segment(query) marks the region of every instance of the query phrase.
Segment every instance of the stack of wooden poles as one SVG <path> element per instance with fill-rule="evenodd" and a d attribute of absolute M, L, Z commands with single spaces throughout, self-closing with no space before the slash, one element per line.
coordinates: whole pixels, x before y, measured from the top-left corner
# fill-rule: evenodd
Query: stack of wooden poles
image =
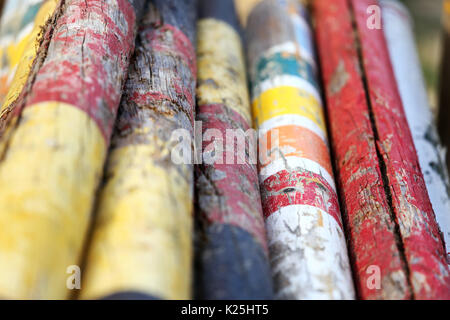
<path fill-rule="evenodd" d="M 438 136 L 428 105 L 407 10 L 396 0 L 245 0 L 8 0 L 4 5 L 0 25 L 0 226 L 0 297 L 22 299 L 417 299 L 450 299 L 450 273 L 449 268 L 450 218 L 449 181 Z"/>

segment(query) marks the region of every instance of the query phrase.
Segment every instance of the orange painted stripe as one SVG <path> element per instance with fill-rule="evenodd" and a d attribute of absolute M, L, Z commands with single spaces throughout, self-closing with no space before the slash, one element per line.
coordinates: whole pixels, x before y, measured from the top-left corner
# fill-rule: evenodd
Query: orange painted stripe
<path fill-rule="evenodd" d="M 261 155 L 263 167 L 271 162 L 280 158 L 280 153 L 276 149 L 279 144 L 279 149 L 284 157 L 295 156 L 305 158 L 316 162 L 326 170 L 331 175 L 333 174 L 331 164 L 328 147 L 322 139 L 317 134 L 310 130 L 299 126 L 291 125 L 274 128 L 270 130 L 262 136 L 263 141 L 267 141 L 267 153 Z M 278 142 L 270 140 L 275 137 L 278 136 Z"/>

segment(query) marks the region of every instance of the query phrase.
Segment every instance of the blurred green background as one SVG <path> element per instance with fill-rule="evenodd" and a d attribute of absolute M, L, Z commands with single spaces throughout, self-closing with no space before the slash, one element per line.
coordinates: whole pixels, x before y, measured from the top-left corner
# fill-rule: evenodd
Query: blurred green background
<path fill-rule="evenodd" d="M 440 65 L 442 50 L 442 29 L 441 25 L 442 9 L 442 0 L 401 0 L 409 8 L 414 20 L 414 27 L 419 54 L 423 69 L 424 76 L 426 80 L 430 104 L 433 111 L 436 115 L 438 105 L 439 89 Z"/>

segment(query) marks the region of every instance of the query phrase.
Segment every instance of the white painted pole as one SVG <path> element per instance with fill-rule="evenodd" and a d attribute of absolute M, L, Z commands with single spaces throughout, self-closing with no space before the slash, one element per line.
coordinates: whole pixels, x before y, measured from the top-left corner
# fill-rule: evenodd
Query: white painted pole
<path fill-rule="evenodd" d="M 412 27 L 412 21 L 408 11 L 398 0 L 381 0 L 383 19 L 383 27 L 395 75 L 409 125 L 411 130 L 422 171 L 437 220 L 445 239 L 446 245 L 447 259 L 450 264 L 450 202 L 449 195 L 450 189 L 449 178 L 445 163 L 445 151 L 440 142 L 433 116 L 431 112 L 415 43 Z"/>

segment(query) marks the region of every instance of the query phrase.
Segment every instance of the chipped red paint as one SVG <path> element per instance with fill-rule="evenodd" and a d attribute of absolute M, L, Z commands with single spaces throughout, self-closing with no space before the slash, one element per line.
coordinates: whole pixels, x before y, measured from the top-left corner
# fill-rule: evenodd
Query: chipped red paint
<path fill-rule="evenodd" d="M 44 63 L 37 74 L 32 91 L 27 98 L 26 107 L 40 102 L 55 101 L 71 104 L 86 112 L 95 120 L 107 141 L 109 140 L 122 92 L 121 84 L 124 79 L 127 71 L 129 58 L 134 48 L 134 42 L 136 15 L 133 7 L 128 0 L 120 0 L 112 1 L 107 4 L 100 0 L 73 0 L 66 3 L 66 8 L 63 14 L 57 21 L 49 47 L 48 54 Z M 115 20 L 111 18 L 112 14 L 122 16 Z"/>
<path fill-rule="evenodd" d="M 382 29 L 367 29 L 367 8 L 371 5 L 379 5 L 377 0 L 352 0 L 363 56 L 363 63 L 366 74 L 370 99 L 376 128 L 378 135 L 377 147 L 384 160 L 394 212 L 398 223 L 410 272 L 410 280 L 415 298 L 420 299 L 435 299 L 450 298 L 450 276 L 447 264 L 443 241 L 432 208 L 419 164 L 414 144 L 404 112 L 403 107 L 392 68 L 386 43 Z"/>
<path fill-rule="evenodd" d="M 359 65 L 357 47 L 353 34 L 350 1 L 338 0 L 331 4 L 327 1 L 319 0 L 314 2 L 315 16 L 317 23 L 317 35 L 324 81 L 326 86 L 327 105 L 332 139 L 345 218 L 350 240 L 350 246 L 359 295 L 364 299 L 407 299 L 413 297 L 419 299 L 448 298 L 450 293 L 448 268 L 445 263 L 445 254 L 416 155 L 393 74 L 382 30 L 371 30 L 367 28 L 367 8 L 371 5 L 378 5 L 376 1 L 353 1 L 359 34 L 362 44 L 363 65 L 367 79 L 370 101 L 368 105 Z M 367 285 L 367 268 L 372 265 L 379 266 L 381 273 L 381 290 L 372 290 Z M 384 189 L 383 174 L 388 182 L 388 190 Z M 373 115 L 375 129 L 371 124 L 370 105 Z M 376 146 L 383 159 L 378 156 Z"/>
<path fill-rule="evenodd" d="M 314 4 L 314 11 L 317 28 L 316 32 L 323 77 L 326 90 L 327 107 L 332 148 L 334 152 L 337 176 L 349 244 L 359 297 L 363 299 L 407 299 L 411 297 L 408 287 L 404 261 L 402 261 L 396 239 L 394 222 L 391 218 L 390 210 L 385 191 L 375 144 L 375 139 L 371 124 L 364 86 L 360 73 L 356 40 L 353 35 L 352 19 L 347 0 L 338 0 L 331 3 L 326 0 L 316 0 Z M 367 287 L 367 281 L 372 274 L 367 272 L 368 268 L 374 265 L 380 267 L 382 288 L 378 291 Z"/>
<path fill-rule="evenodd" d="M 237 112 L 232 109 L 220 104 L 198 106 L 198 120 L 202 120 L 202 133 L 204 134 L 209 129 L 219 130 L 223 137 L 224 141 L 219 141 L 215 136 L 215 142 L 224 145 L 223 159 L 212 164 L 203 164 L 202 168 L 203 176 L 207 176 L 210 166 L 216 177 L 208 177 L 214 180 L 214 185 L 217 190 L 218 201 L 212 201 L 208 206 L 208 210 L 203 211 L 207 215 L 206 219 L 211 223 L 225 223 L 240 227 L 247 231 L 255 237 L 263 248 L 267 253 L 267 245 L 260 198 L 259 181 L 256 172 L 256 164 L 251 164 L 248 156 L 241 160 L 245 160 L 244 164 L 239 164 L 238 160 L 238 147 L 236 141 L 232 142 L 226 140 L 226 131 L 238 128 L 245 131 L 251 128 L 246 120 Z M 202 152 L 207 152 L 208 147 L 213 141 L 205 140 L 202 145 Z M 232 164 L 226 164 L 226 158 L 235 159 Z M 220 117 L 219 114 L 226 114 L 226 117 Z M 250 147 L 246 141 L 246 148 Z M 217 173 L 222 173 L 218 177 Z M 227 147 L 233 147 L 227 150 Z"/>
<path fill-rule="evenodd" d="M 317 174 L 305 171 L 304 172 L 296 171 L 291 172 L 284 170 L 276 173 L 268 178 L 263 182 L 261 187 L 263 195 L 263 204 L 265 219 L 273 213 L 283 207 L 296 204 L 313 206 L 327 212 L 335 219 L 338 224 L 342 229 L 342 223 L 340 217 L 339 205 L 336 193 L 324 178 Z"/>

